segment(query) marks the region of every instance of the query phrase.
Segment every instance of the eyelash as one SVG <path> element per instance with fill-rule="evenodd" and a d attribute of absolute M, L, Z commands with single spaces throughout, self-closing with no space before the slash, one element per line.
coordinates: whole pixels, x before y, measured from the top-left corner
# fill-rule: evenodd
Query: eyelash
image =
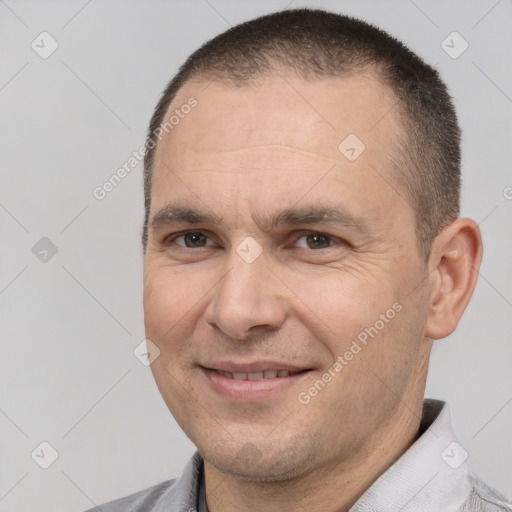
<path fill-rule="evenodd" d="M 163 243 L 164 246 L 170 246 L 172 242 L 179 238 L 183 237 L 188 234 L 192 234 L 203 235 L 211 240 L 211 238 L 207 235 L 201 231 L 196 231 L 191 230 L 187 231 L 184 231 L 167 236 L 164 240 Z M 299 240 L 310 235 L 316 235 L 327 238 L 330 242 L 337 240 L 341 243 L 343 243 L 343 240 L 321 232 L 315 231 L 303 231 L 300 236 L 295 243 Z M 180 249 L 185 250 L 203 249 L 210 246 L 206 246 L 195 248 L 191 247 L 187 247 L 184 245 L 176 244 Z M 329 249 L 335 245 L 334 243 L 327 247 L 316 249 L 309 249 L 317 252 L 321 250 Z M 307 249 L 303 247 L 302 249 Z"/>

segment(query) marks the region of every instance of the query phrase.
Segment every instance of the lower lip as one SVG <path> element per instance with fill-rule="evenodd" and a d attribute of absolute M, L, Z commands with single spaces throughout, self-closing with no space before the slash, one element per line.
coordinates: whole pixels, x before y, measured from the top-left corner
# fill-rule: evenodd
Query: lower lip
<path fill-rule="evenodd" d="M 285 377 L 278 377 L 270 379 L 252 380 L 237 380 L 225 377 L 214 370 L 201 367 L 202 372 L 208 379 L 211 385 L 216 392 L 232 400 L 241 401 L 253 401 L 268 398 L 274 394 L 289 388 L 304 378 L 310 371 L 306 371 Z"/>

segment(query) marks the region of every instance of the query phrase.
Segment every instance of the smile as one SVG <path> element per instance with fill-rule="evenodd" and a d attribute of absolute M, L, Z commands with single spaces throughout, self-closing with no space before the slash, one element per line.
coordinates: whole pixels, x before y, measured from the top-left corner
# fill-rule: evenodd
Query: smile
<path fill-rule="evenodd" d="M 273 397 L 276 399 L 286 390 L 296 385 L 305 378 L 311 370 L 271 369 L 259 370 L 251 368 L 252 371 L 240 371 L 243 368 L 236 368 L 238 371 L 228 371 L 224 369 L 214 369 L 205 367 L 201 367 L 201 372 L 206 379 L 205 383 L 209 389 L 217 395 L 236 403 L 251 403 L 265 401 Z"/>
<path fill-rule="evenodd" d="M 276 370 L 272 369 L 268 370 L 246 373 L 239 372 L 233 373 L 227 371 L 219 370 L 215 370 L 216 372 L 225 377 L 231 379 L 243 381 L 246 380 L 257 381 L 255 380 L 272 379 L 286 377 L 300 373 L 302 371 Z"/>

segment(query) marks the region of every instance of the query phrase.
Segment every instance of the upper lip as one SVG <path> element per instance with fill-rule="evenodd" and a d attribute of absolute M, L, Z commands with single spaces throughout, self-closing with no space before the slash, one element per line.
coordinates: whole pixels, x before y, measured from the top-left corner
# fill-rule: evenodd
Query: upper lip
<path fill-rule="evenodd" d="M 234 373 L 250 373 L 259 372 L 267 370 L 280 370 L 297 371 L 308 370 L 309 368 L 302 366 L 298 366 L 283 362 L 270 361 L 264 360 L 266 361 L 256 361 L 248 363 L 236 363 L 232 361 L 225 361 L 211 362 L 200 365 L 208 369 L 219 370 Z"/>

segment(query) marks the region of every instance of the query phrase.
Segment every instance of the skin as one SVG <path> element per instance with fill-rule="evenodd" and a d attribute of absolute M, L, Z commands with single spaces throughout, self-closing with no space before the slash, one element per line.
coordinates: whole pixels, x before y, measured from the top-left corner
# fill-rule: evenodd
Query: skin
<path fill-rule="evenodd" d="M 173 111 L 193 96 L 199 103 L 158 145 L 153 179 L 150 221 L 167 203 L 179 200 L 192 207 L 205 209 L 223 217 L 226 224 L 169 224 L 150 229 L 144 265 L 144 305 L 146 336 L 157 345 L 161 353 L 151 366 L 159 390 L 170 411 L 204 458 L 207 500 L 210 512 L 296 510 L 299 505 L 309 511 L 346 510 L 417 438 L 432 340 L 445 337 L 455 329 L 475 286 L 482 250 L 479 228 L 471 219 L 456 219 L 435 239 L 428 263 L 420 255 L 415 232 L 415 211 L 390 174 L 390 150 L 402 132 L 393 94 L 371 74 L 307 82 L 289 73 L 260 79 L 257 84 L 237 88 L 217 82 L 193 81 L 184 86 L 169 108 Z M 253 361 L 262 358 L 283 361 L 310 369 L 298 382 L 257 402 L 236 403 L 215 391 L 199 366 L 213 360 Z M 262 219 L 272 211 L 313 204 L 339 207 L 364 220 L 366 230 L 350 225 L 318 223 L 267 228 Z M 397 302 L 402 308 L 307 405 L 297 399 L 325 374 L 364 329 L 370 327 Z M 367 149 L 352 163 L 337 148 L 349 133 L 358 135 Z M 235 250 L 248 235 L 259 243 L 263 253 L 249 264 Z M 191 239 L 169 237 L 187 230 L 207 236 Z M 316 232 L 331 238 L 311 239 Z"/>

